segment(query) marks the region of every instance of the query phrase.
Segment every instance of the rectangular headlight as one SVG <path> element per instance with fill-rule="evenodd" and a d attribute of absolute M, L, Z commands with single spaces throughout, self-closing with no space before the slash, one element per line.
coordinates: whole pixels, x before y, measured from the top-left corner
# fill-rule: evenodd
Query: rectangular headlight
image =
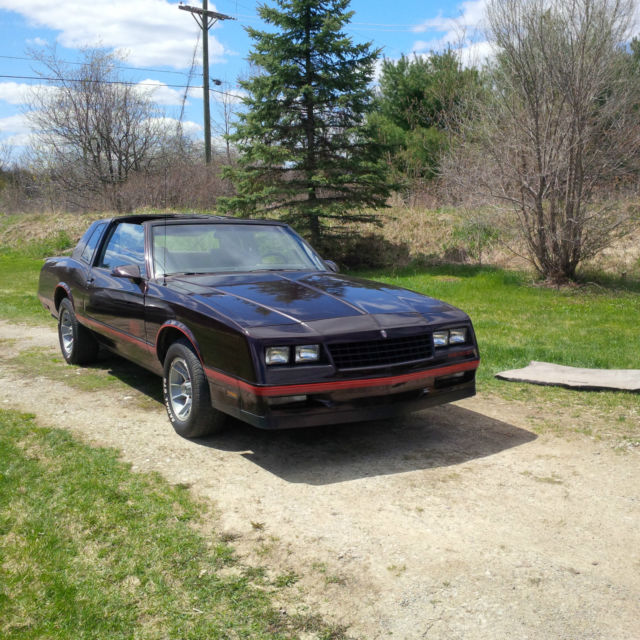
<path fill-rule="evenodd" d="M 290 359 L 290 350 L 289 346 L 275 346 L 273 347 L 267 347 L 265 351 L 265 361 L 267 365 L 288 364 Z"/>
<path fill-rule="evenodd" d="M 449 342 L 451 345 L 462 344 L 467 341 L 467 328 L 457 328 L 455 329 L 451 329 L 449 333 Z"/>
<path fill-rule="evenodd" d="M 295 347 L 295 362 L 298 363 L 315 362 L 319 360 L 320 354 L 320 349 L 319 345 L 303 345 Z"/>
<path fill-rule="evenodd" d="M 449 332 L 446 330 L 442 331 L 437 331 L 433 333 L 434 347 L 440 347 L 447 346 L 449 338 Z"/>

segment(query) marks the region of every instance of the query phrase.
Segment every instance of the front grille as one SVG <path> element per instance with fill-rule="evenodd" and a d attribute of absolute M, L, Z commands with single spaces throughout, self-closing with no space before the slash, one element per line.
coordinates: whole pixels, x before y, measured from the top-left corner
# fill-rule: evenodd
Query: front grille
<path fill-rule="evenodd" d="M 432 356 L 432 338 L 430 333 L 416 336 L 383 339 L 359 342 L 329 344 L 328 349 L 338 370 L 394 365 L 427 359 Z"/>

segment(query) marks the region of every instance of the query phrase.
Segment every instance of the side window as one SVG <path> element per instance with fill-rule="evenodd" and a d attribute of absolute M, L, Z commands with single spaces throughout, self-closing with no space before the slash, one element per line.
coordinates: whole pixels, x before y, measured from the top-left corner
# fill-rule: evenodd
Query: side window
<path fill-rule="evenodd" d="M 101 253 L 97 266 L 111 270 L 118 266 L 133 264 L 137 264 L 140 268 L 142 275 L 146 275 L 144 255 L 144 230 L 142 225 L 129 223 L 120 223 L 114 230 L 104 246 Z"/>
<path fill-rule="evenodd" d="M 80 258 L 83 261 L 90 264 L 92 260 L 95 250 L 102 236 L 106 224 L 104 223 L 96 226 L 91 235 L 87 241 Z"/>

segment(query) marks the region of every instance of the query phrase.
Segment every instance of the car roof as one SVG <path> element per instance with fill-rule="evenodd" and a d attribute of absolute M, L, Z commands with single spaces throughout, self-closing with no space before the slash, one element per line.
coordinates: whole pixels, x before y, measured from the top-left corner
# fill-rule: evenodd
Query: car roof
<path fill-rule="evenodd" d="M 142 224 L 142 223 L 161 224 L 180 224 L 186 222 L 190 224 L 209 224 L 213 223 L 218 224 L 247 224 L 285 226 L 289 226 L 285 223 L 277 220 L 261 219 L 248 219 L 214 215 L 189 213 L 190 214 L 136 214 L 111 218 L 106 221 L 111 222 L 119 222 Z"/>

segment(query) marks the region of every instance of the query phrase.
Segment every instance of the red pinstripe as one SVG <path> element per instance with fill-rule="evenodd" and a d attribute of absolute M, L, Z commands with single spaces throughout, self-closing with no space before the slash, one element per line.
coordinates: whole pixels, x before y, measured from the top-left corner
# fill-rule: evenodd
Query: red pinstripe
<path fill-rule="evenodd" d="M 230 386 L 242 389 L 256 396 L 263 397 L 316 393 L 402 384 L 402 383 L 437 377 L 477 369 L 479 365 L 479 360 L 475 360 L 406 374 L 386 377 L 301 384 L 270 386 L 257 386 L 211 368 L 205 367 L 207 377 Z M 82 317 L 81 321 L 115 335 L 131 343 L 137 344 L 150 351 L 156 353 L 156 347 L 140 339 L 86 317 Z M 163 326 L 158 333 L 164 328 L 171 327 L 179 330 L 192 342 L 190 336 L 178 326 L 170 324 Z"/>
<path fill-rule="evenodd" d="M 122 339 L 128 342 L 142 347 L 151 352 L 155 353 L 155 347 L 152 345 L 141 339 L 126 333 L 120 330 L 115 329 L 103 323 L 84 316 L 77 318 L 82 324 L 86 324 Z"/>
<path fill-rule="evenodd" d="M 406 374 L 388 377 L 301 384 L 293 385 L 267 386 L 257 386 L 227 375 L 205 366 L 205 371 L 208 377 L 231 386 L 238 387 L 257 396 L 264 397 L 283 395 L 292 395 L 324 392 L 401 384 L 407 382 L 449 375 L 454 373 L 478 369 L 479 360 L 467 362 Z"/>

